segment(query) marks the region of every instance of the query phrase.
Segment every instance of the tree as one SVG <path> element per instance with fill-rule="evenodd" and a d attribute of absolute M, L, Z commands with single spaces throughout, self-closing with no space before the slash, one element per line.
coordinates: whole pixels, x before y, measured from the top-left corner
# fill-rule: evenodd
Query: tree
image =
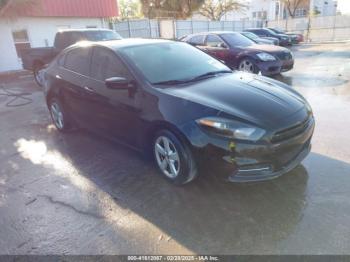
<path fill-rule="evenodd" d="M 0 0 L 0 17 L 14 18 L 18 17 L 18 16 L 22 11 L 32 7 L 38 4 L 38 0 Z"/>
<path fill-rule="evenodd" d="M 219 21 L 227 12 L 234 11 L 242 11 L 248 8 L 248 5 L 238 0 L 205 0 L 205 2 L 201 8 L 199 9 L 199 13 L 204 16 L 210 19 L 211 20 Z"/>
<path fill-rule="evenodd" d="M 140 4 L 138 0 L 120 0 L 118 1 L 119 13 L 120 19 L 124 20 L 130 18 L 136 18 L 141 16 L 140 9 Z"/>
<path fill-rule="evenodd" d="M 288 13 L 290 17 L 295 17 L 296 11 L 300 6 L 304 5 L 308 5 L 309 1 L 310 0 L 282 0 Z"/>
<path fill-rule="evenodd" d="M 149 18 L 162 17 L 167 17 L 183 19 L 190 17 L 194 11 L 196 11 L 201 7 L 205 0 L 141 0 L 142 12 L 144 16 Z"/>

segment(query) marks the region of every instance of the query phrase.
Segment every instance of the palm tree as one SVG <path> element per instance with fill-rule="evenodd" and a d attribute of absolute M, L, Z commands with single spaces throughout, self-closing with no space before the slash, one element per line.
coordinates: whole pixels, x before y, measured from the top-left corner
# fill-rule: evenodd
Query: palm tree
<path fill-rule="evenodd" d="M 38 4 L 38 0 L 0 0 L 0 17 L 15 18 L 24 10 L 31 8 L 35 5 Z"/>

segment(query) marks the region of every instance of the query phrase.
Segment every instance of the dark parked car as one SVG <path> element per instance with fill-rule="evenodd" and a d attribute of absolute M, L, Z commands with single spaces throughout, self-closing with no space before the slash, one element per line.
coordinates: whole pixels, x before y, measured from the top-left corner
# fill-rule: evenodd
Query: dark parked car
<path fill-rule="evenodd" d="M 241 32 L 242 35 L 250 39 L 259 44 L 268 44 L 279 45 L 279 40 L 276 38 L 264 37 L 260 37 L 255 34 L 251 32 Z"/>
<path fill-rule="evenodd" d="M 275 33 L 275 32 L 269 29 L 265 28 L 253 28 L 251 29 L 246 29 L 243 31 L 251 32 L 259 36 L 260 37 L 271 37 L 276 38 L 279 40 L 279 44 L 282 46 L 292 45 L 291 39 L 290 37 L 284 34 Z"/>
<path fill-rule="evenodd" d="M 45 86 L 46 100 L 54 123 L 58 130 L 67 131 L 74 125 L 86 128 L 139 150 L 153 154 L 160 171 L 167 179 L 176 184 L 182 184 L 192 181 L 198 174 L 198 167 L 201 161 L 213 161 L 220 166 L 228 166 L 230 170 L 229 180 L 234 181 L 254 181 L 274 178 L 295 168 L 310 151 L 310 142 L 314 127 L 314 118 L 310 107 L 305 99 L 290 87 L 277 81 L 241 72 L 232 72 L 227 66 L 196 48 L 184 43 L 161 40 L 124 40 L 74 45 L 64 50 L 45 70 Z"/>
<path fill-rule="evenodd" d="M 276 28 L 267 28 L 273 31 L 278 34 L 284 34 L 289 36 L 290 37 L 293 44 L 298 44 L 303 41 L 303 37 L 304 38 L 302 34 L 291 33 L 285 32 L 283 30 Z"/>
<path fill-rule="evenodd" d="M 97 41 L 116 40 L 121 39 L 121 36 L 117 33 L 111 30 L 105 29 L 72 29 L 68 30 L 64 30 L 56 33 L 53 47 L 31 48 L 22 50 L 22 56 L 23 68 L 29 70 L 33 71 L 36 82 L 41 86 L 42 84 L 42 74 L 40 74 L 40 71 L 43 67 L 54 59 L 58 53 L 67 47 L 80 41 Z"/>
<path fill-rule="evenodd" d="M 218 59 L 222 61 L 231 68 L 256 74 L 260 72 L 264 75 L 275 75 L 292 69 L 294 64 L 293 54 L 287 49 L 282 47 L 270 45 L 259 45 L 247 38 L 236 32 L 231 32 L 225 31 L 223 32 L 211 32 L 189 35 L 182 40 L 195 46 Z"/>

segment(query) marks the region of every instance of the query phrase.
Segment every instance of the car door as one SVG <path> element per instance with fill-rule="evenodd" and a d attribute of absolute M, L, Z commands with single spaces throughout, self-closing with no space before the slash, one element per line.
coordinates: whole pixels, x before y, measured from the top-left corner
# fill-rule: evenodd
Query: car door
<path fill-rule="evenodd" d="M 208 36 L 207 34 L 206 40 L 205 49 L 207 53 L 216 58 L 219 60 L 224 61 L 222 62 L 227 63 L 229 62 L 229 58 L 230 50 L 227 44 L 217 35 L 213 34 L 209 34 Z"/>
<path fill-rule="evenodd" d="M 86 115 L 84 102 L 87 96 L 90 96 L 90 94 L 86 89 L 86 84 L 89 78 L 88 78 L 90 66 L 89 68 L 91 57 L 91 48 L 78 47 L 68 51 L 64 57 L 64 61 L 62 61 L 63 67 L 62 65 L 59 72 L 55 77 L 60 83 L 63 93 L 63 99 L 74 119 L 84 126 L 89 123 L 89 117 Z"/>
<path fill-rule="evenodd" d="M 126 66 L 113 51 L 103 47 L 93 47 L 90 71 L 90 78 L 87 84 L 87 88 L 94 94 L 91 98 L 89 102 L 92 113 L 91 117 L 94 127 L 97 131 L 126 143 L 133 145 L 136 131 L 139 125 L 140 103 L 140 93 L 135 89 L 112 89 L 107 87 L 105 83 L 106 79 L 114 77 L 121 77 L 125 78 L 136 87 L 136 81 Z"/>

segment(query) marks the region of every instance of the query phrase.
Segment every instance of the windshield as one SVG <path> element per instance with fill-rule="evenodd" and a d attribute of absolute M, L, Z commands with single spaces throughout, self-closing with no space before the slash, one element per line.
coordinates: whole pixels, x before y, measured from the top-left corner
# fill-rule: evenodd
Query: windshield
<path fill-rule="evenodd" d="M 272 34 L 273 35 L 279 35 L 277 33 L 270 29 L 266 28 L 263 29 L 265 30 Z"/>
<path fill-rule="evenodd" d="M 284 32 L 282 30 L 274 28 L 275 29 L 269 29 L 271 30 L 278 34 L 284 34 Z"/>
<path fill-rule="evenodd" d="M 183 81 L 197 77 L 204 74 L 230 69 L 220 62 L 196 48 L 186 43 L 176 42 L 168 42 L 164 43 L 159 43 L 128 47 L 125 47 L 121 49 L 122 54 L 126 55 L 137 67 L 142 72 L 149 82 L 154 84 L 169 81 Z"/>
<path fill-rule="evenodd" d="M 247 47 L 255 44 L 257 44 L 248 38 L 243 36 L 243 35 L 237 33 L 233 33 L 231 34 L 222 34 L 221 36 L 230 46 L 237 47 Z"/>
<path fill-rule="evenodd" d="M 117 33 L 113 31 L 88 31 L 84 33 L 86 36 L 87 40 L 92 41 L 104 41 L 115 40 L 119 40 L 123 38 Z"/>
<path fill-rule="evenodd" d="M 243 32 L 242 34 L 247 37 L 251 39 L 255 39 L 260 38 L 258 36 L 253 33 L 249 32 Z"/>

